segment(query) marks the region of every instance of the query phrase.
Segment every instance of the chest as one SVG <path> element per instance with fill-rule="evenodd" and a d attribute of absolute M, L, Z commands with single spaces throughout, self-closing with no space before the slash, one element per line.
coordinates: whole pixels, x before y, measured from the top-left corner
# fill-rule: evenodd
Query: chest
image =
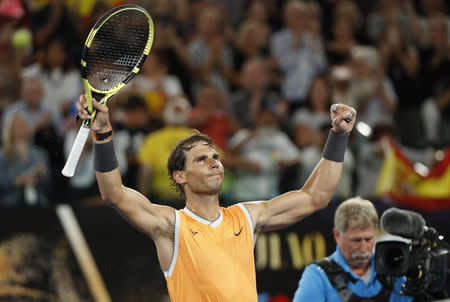
<path fill-rule="evenodd" d="M 185 258 L 186 261 L 208 266 L 216 263 L 220 268 L 225 262 L 229 264 L 234 261 L 246 263 L 253 256 L 252 251 L 253 250 L 252 241 L 249 229 L 240 219 L 235 221 L 224 221 L 219 225 L 215 227 L 197 222 L 185 221 L 181 223 L 179 252 L 181 257 Z"/>

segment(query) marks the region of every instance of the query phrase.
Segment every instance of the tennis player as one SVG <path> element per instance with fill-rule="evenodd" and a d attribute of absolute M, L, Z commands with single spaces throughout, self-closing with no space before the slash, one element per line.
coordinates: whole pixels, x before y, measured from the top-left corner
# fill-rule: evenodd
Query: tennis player
<path fill-rule="evenodd" d="M 323 157 L 302 188 L 298 190 L 285 193 L 268 201 L 255 201 L 238 203 L 227 208 L 219 207 L 218 194 L 222 187 L 224 171 L 218 152 L 209 138 L 198 133 L 180 142 L 173 151 L 168 161 L 169 176 L 177 190 L 185 197 L 186 205 L 184 209 L 180 210 L 152 203 L 138 192 L 123 186 L 112 141 L 113 136 L 107 107 L 93 100 L 93 105 L 99 111 L 91 128 L 94 136 L 94 165 L 99 188 L 103 199 L 109 203 L 134 226 L 154 240 L 160 264 L 165 276 L 170 297 L 173 302 L 202 301 L 232 302 L 239 301 L 257 302 L 256 279 L 253 248 L 258 234 L 263 231 L 271 231 L 287 227 L 318 210 L 327 206 L 340 180 L 347 141 L 355 122 L 356 110 L 340 103 L 330 107 L 332 126 L 328 139 L 323 151 Z M 89 119 L 83 94 L 77 104 L 80 119 Z"/>

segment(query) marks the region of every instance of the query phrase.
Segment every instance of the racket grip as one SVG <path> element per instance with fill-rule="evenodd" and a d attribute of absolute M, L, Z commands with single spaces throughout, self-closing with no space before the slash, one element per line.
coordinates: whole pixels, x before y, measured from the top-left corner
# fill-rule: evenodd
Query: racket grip
<path fill-rule="evenodd" d="M 62 174 L 67 177 L 73 177 L 78 162 L 89 134 L 90 130 L 90 126 L 83 124 L 80 128 L 78 133 L 74 142 L 68 158 L 64 167 L 62 171 Z"/>

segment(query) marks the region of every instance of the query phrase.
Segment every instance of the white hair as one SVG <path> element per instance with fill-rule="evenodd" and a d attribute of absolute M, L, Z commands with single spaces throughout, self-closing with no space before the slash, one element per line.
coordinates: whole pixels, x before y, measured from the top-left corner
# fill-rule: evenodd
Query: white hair
<path fill-rule="evenodd" d="M 356 227 L 366 228 L 372 225 L 376 228 L 378 228 L 378 214 L 373 204 L 368 200 L 363 199 L 358 196 L 357 197 L 351 198 L 341 203 L 338 207 L 335 213 L 334 219 L 334 223 L 335 227 L 339 232 L 341 234 L 345 232 L 348 228 L 351 222 L 354 221 Z"/>

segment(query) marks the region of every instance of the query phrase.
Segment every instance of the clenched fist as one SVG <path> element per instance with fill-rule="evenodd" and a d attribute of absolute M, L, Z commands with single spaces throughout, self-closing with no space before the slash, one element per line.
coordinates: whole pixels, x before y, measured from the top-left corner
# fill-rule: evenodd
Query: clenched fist
<path fill-rule="evenodd" d="M 333 127 L 333 131 L 337 133 L 346 133 L 350 132 L 353 128 L 355 124 L 356 116 L 356 110 L 353 108 L 343 104 L 337 103 L 339 104 L 333 104 L 330 109 L 332 123 Z"/>

